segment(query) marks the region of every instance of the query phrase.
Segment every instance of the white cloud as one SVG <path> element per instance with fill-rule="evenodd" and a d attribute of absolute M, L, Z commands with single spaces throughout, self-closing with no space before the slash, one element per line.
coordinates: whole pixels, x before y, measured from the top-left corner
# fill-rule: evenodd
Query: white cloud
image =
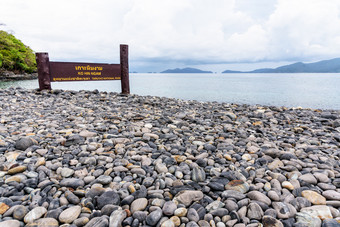
<path fill-rule="evenodd" d="M 260 0 L 255 2 L 251 0 L 216 0 L 208 2 L 204 0 L 104 0 L 99 1 L 89 0 L 64 0 L 54 1 L 32 0 L 0 0 L 0 22 L 8 24 L 7 29 L 13 29 L 16 35 L 35 50 L 49 52 L 52 59 L 71 59 L 101 61 L 115 61 L 119 59 L 119 43 L 126 43 L 130 45 L 130 59 L 137 65 L 147 65 L 150 59 L 154 61 L 210 62 L 247 62 L 266 61 L 305 60 L 314 59 L 319 60 L 337 56 L 340 51 L 340 0 Z"/>
<path fill-rule="evenodd" d="M 339 12 L 340 8 L 340 1 L 302 0 L 298 1 L 290 0 L 279 0 L 276 10 L 271 16 L 266 24 L 266 29 L 271 39 L 269 49 L 271 49 L 270 55 L 267 57 L 272 57 L 273 59 L 292 58 L 300 58 L 305 59 L 312 58 L 329 57 L 333 56 L 340 51 L 340 45 L 334 40 L 338 40 L 340 36 L 340 16 Z"/>

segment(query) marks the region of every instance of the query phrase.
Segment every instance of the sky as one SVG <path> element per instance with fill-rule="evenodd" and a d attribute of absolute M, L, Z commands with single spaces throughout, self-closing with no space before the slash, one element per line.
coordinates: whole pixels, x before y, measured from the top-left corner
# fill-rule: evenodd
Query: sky
<path fill-rule="evenodd" d="M 265 67 L 277 67 L 284 64 L 300 61 L 305 62 L 312 62 L 340 57 L 340 0 L 176 0 L 60 0 L 56 1 L 40 0 L 0 0 L 0 25 L 0 29 L 10 32 L 37 52 L 48 52 L 51 61 L 68 61 L 110 63 L 119 63 L 119 44 L 128 44 L 130 71 L 145 72 L 157 72 L 172 68 L 192 67 L 219 72 L 226 70 L 249 70 Z"/>

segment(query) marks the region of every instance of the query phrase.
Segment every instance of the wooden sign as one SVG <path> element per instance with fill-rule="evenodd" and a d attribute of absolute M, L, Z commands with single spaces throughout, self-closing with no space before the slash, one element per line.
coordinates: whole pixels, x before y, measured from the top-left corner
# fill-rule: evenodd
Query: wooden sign
<path fill-rule="evenodd" d="M 37 66 L 38 70 L 39 88 L 41 90 L 47 89 L 51 90 L 51 82 L 78 81 L 89 81 L 112 80 L 121 80 L 122 94 L 130 94 L 129 82 L 128 51 L 128 45 L 120 45 L 120 64 L 87 63 L 65 62 L 50 62 L 49 60 L 48 53 L 36 53 Z"/>
<path fill-rule="evenodd" d="M 91 81 L 96 80 L 94 81 L 101 80 L 121 80 L 121 73 L 120 64 L 95 64 L 83 63 L 61 62 L 50 62 L 50 76 L 52 82 L 73 81 Z"/>

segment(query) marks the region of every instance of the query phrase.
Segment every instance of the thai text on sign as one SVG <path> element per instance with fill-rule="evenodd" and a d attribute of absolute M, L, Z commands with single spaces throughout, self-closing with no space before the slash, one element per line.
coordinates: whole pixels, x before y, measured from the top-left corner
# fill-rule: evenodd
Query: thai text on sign
<path fill-rule="evenodd" d="M 120 46 L 120 64 L 87 63 L 63 62 L 50 62 L 49 59 L 48 53 L 36 53 L 36 57 L 38 73 L 39 90 L 51 90 L 51 82 L 76 81 L 87 81 L 110 80 L 121 80 L 122 94 L 130 94 L 129 75 L 128 52 L 128 45 L 122 44 Z"/>
<path fill-rule="evenodd" d="M 61 62 L 50 62 L 50 69 L 51 81 L 57 82 L 68 81 L 77 81 L 110 80 L 121 80 L 121 73 L 120 64 L 107 64 L 85 63 Z"/>

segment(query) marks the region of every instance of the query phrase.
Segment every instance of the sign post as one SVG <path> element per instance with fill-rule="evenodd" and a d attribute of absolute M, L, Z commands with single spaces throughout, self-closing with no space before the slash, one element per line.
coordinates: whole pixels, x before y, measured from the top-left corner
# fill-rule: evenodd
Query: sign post
<path fill-rule="evenodd" d="M 128 45 L 120 45 L 120 57 L 121 75 L 121 83 L 122 93 L 125 94 L 130 94 L 129 79 L 129 74 L 128 55 Z"/>
<path fill-rule="evenodd" d="M 48 53 L 36 53 L 37 66 L 38 70 L 39 89 L 44 90 L 46 89 L 51 90 L 51 82 L 78 81 L 88 81 L 111 80 L 121 80 L 122 94 L 130 94 L 129 81 L 128 53 L 128 45 L 120 45 L 120 64 L 87 63 L 65 62 L 50 62 L 49 60 Z"/>
<path fill-rule="evenodd" d="M 50 75 L 50 71 L 49 67 L 50 65 L 48 53 L 36 53 L 36 58 L 38 74 L 39 88 L 41 90 L 42 90 L 46 89 L 51 90 Z"/>

